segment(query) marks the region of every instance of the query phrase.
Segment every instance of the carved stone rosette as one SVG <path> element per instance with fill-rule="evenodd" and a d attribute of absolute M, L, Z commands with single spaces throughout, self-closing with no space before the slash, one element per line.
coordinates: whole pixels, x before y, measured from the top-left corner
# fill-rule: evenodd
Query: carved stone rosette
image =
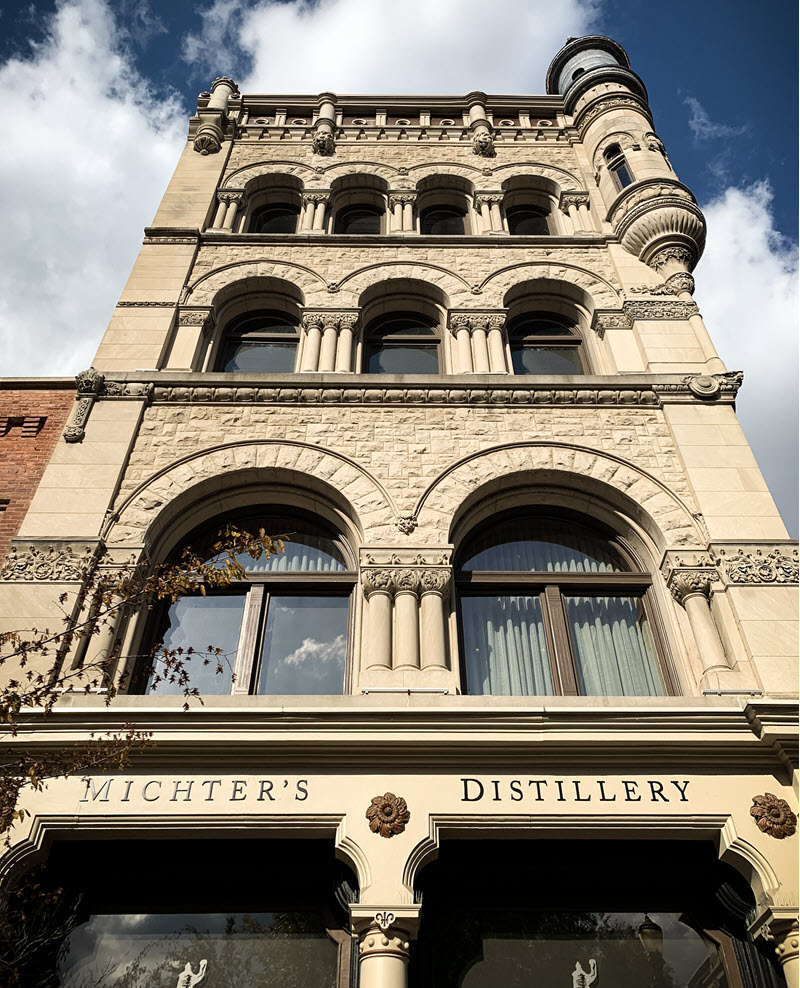
<path fill-rule="evenodd" d="M 386 792 L 385 794 L 373 797 L 365 815 L 369 822 L 370 830 L 382 837 L 389 838 L 403 833 L 411 815 L 404 799 L 390 792 Z"/>
<path fill-rule="evenodd" d="M 770 792 L 752 797 L 753 805 L 750 809 L 750 814 L 754 819 L 760 831 L 776 839 L 782 839 L 795 835 L 797 828 L 797 817 L 785 800 L 779 798 Z"/>

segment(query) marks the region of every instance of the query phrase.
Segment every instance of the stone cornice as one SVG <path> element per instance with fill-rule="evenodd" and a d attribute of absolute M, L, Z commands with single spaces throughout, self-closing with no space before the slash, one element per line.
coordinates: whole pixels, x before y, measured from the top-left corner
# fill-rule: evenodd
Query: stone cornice
<path fill-rule="evenodd" d="M 789 700 L 754 699 L 752 709 L 747 697 L 639 698 L 602 707 L 595 698 L 512 698 L 407 696 L 393 705 L 384 694 L 319 698 L 320 703 L 309 703 L 307 697 L 209 697 L 183 711 L 184 697 L 120 696 L 107 708 L 102 696 L 94 697 L 66 695 L 45 720 L 38 710 L 27 711 L 16 743 L 38 750 L 84 740 L 89 732 L 103 733 L 122 719 L 152 733 L 157 744 L 137 757 L 137 765 L 174 771 L 180 765 L 230 765 L 235 754 L 237 768 L 300 758 L 309 766 L 340 765 L 343 758 L 391 756 L 393 764 L 450 766 L 508 764 L 531 767 L 556 764 L 577 768 L 674 766 L 678 763 L 686 772 L 715 773 L 722 764 L 770 771 L 785 764 L 779 751 L 790 750 L 798 732 L 790 720 L 797 704 Z"/>

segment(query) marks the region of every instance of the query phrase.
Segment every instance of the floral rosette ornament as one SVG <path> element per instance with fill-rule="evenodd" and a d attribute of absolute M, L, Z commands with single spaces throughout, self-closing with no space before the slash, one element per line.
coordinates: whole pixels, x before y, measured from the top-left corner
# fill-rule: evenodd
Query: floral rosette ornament
<path fill-rule="evenodd" d="M 777 839 L 782 839 L 795 834 L 797 829 L 797 816 L 791 810 L 787 802 L 770 793 L 766 793 L 752 798 L 753 805 L 750 809 L 750 814 L 756 821 L 758 828 L 763 832 Z"/>
<path fill-rule="evenodd" d="M 406 801 L 390 792 L 372 798 L 370 807 L 366 810 L 366 816 L 369 821 L 369 826 L 371 831 L 383 837 L 388 838 L 404 832 L 406 823 L 410 820 L 410 813 L 407 808 Z"/>

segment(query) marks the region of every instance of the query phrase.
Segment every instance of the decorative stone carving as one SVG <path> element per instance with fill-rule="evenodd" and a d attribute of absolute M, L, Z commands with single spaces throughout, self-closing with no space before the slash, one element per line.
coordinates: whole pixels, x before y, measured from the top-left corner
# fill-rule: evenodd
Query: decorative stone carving
<path fill-rule="evenodd" d="M 204 156 L 211 154 L 218 153 L 221 148 L 221 141 L 214 133 L 204 132 L 196 137 L 193 144 L 194 150 Z"/>
<path fill-rule="evenodd" d="M 195 988 L 201 984 L 205 979 L 207 967 L 207 959 L 200 960 L 199 972 L 196 975 L 193 971 L 191 962 L 187 962 L 183 972 L 179 976 L 176 988 Z"/>
<path fill-rule="evenodd" d="M 629 213 L 638 206 L 658 200 L 672 199 L 681 200 L 697 205 L 691 191 L 676 180 L 665 178 L 656 178 L 635 183 L 626 187 L 614 203 L 608 218 L 615 226 Z"/>
<path fill-rule="evenodd" d="M 791 810 L 787 802 L 770 793 L 752 797 L 753 805 L 750 809 L 750 814 L 755 820 L 759 830 L 764 833 L 777 839 L 782 839 L 795 835 L 797 828 L 797 817 Z"/>
<path fill-rule="evenodd" d="M 675 296 L 677 293 L 674 287 L 668 282 L 654 285 L 644 285 L 630 288 L 628 291 L 632 294 L 644 294 L 658 296 Z"/>
<path fill-rule="evenodd" d="M 217 191 L 217 201 L 229 204 L 233 202 L 239 203 L 240 207 L 244 205 L 245 197 L 245 190 L 241 189 L 225 189 Z"/>
<path fill-rule="evenodd" d="M 686 266 L 688 268 L 693 268 L 696 262 L 697 258 L 693 251 L 686 247 L 676 246 L 672 246 L 660 250 L 654 254 L 649 263 L 652 268 L 657 271 L 670 261 L 675 261 Z"/>
<path fill-rule="evenodd" d="M 700 314 L 696 303 L 678 300 L 672 301 L 657 301 L 637 300 L 624 302 L 624 310 L 632 319 L 676 319 L 680 320 L 687 319 L 691 316 Z"/>
<path fill-rule="evenodd" d="M 105 386 L 105 377 L 91 366 L 88 370 L 80 372 L 76 377 L 77 400 L 69 421 L 62 434 L 67 443 L 81 442 L 85 435 L 85 430 L 94 402 Z"/>
<path fill-rule="evenodd" d="M 451 576 L 449 570 L 441 569 L 435 569 L 433 570 L 424 570 L 419 575 L 419 579 L 422 592 L 435 592 L 444 595 L 449 585 Z"/>
<path fill-rule="evenodd" d="M 632 326 L 632 320 L 629 314 L 623 310 L 596 310 L 592 322 L 592 328 L 602 340 L 606 331 L 616 329 L 630 329 Z"/>
<path fill-rule="evenodd" d="M 117 307 L 130 308 L 169 308 L 174 307 L 175 301 L 117 301 Z"/>
<path fill-rule="evenodd" d="M 777 548 L 766 554 L 760 549 L 748 552 L 741 548 L 734 556 L 728 558 L 722 549 L 717 560 L 729 582 L 737 585 L 784 584 L 798 584 L 798 550 L 793 548 L 791 556 Z"/>
<path fill-rule="evenodd" d="M 76 388 L 79 395 L 87 395 L 98 394 L 102 391 L 105 380 L 105 376 L 93 367 L 90 368 L 77 374 L 75 379 L 76 381 Z"/>
<path fill-rule="evenodd" d="M 493 138 L 488 132 L 483 131 L 473 136 L 472 143 L 473 153 L 479 156 L 486 157 L 496 157 L 496 152 Z"/>
<path fill-rule="evenodd" d="M 394 575 L 392 570 L 384 569 L 365 569 L 361 575 L 361 583 L 364 594 L 368 597 L 373 593 L 378 592 L 393 593 L 394 587 Z"/>
<path fill-rule="evenodd" d="M 418 593 L 420 587 L 419 572 L 408 569 L 403 570 L 397 570 L 393 572 L 393 583 L 395 592 L 405 592 Z"/>
<path fill-rule="evenodd" d="M 720 383 L 714 376 L 708 375 L 699 375 L 686 377 L 686 382 L 691 392 L 701 398 L 714 398 L 720 393 Z"/>
<path fill-rule="evenodd" d="M 394 913 L 387 910 L 388 911 L 380 911 L 375 914 L 374 920 L 380 928 L 385 931 L 394 923 L 396 918 Z"/>
<path fill-rule="evenodd" d="M 645 102 L 632 96 L 607 98 L 603 97 L 596 102 L 590 105 L 583 111 L 578 111 L 574 122 L 581 130 L 582 138 L 585 130 L 595 119 L 604 113 L 617 109 L 627 109 L 643 115 L 652 123 L 650 112 Z"/>
<path fill-rule="evenodd" d="M 710 569 L 690 568 L 684 569 L 679 568 L 672 571 L 667 578 L 668 586 L 673 597 L 682 606 L 690 596 L 698 594 L 710 598 L 712 584 L 717 578 L 716 570 Z"/>
<path fill-rule="evenodd" d="M 183 309 L 179 310 L 177 318 L 179 326 L 198 326 L 206 330 L 212 321 L 212 314 L 210 309 Z"/>
<path fill-rule="evenodd" d="M 383 795 L 372 798 L 371 803 L 366 812 L 370 830 L 385 838 L 389 838 L 403 833 L 411 815 L 407 808 L 406 801 L 390 792 L 387 792 Z"/>
<path fill-rule="evenodd" d="M 397 520 L 397 527 L 401 534 L 408 535 L 412 534 L 417 527 L 417 520 L 412 516 L 403 516 Z"/>
<path fill-rule="evenodd" d="M 666 284 L 672 288 L 677 293 L 686 292 L 691 295 L 694 295 L 695 285 L 695 281 L 692 275 L 688 272 L 678 272 L 670 276 L 667 280 Z M 655 262 L 659 255 L 656 255 Z"/>
<path fill-rule="evenodd" d="M 3 564 L 0 576 L 3 581 L 46 582 L 68 582 L 83 581 L 91 568 L 96 550 L 94 545 L 75 545 L 67 543 L 56 543 L 45 546 L 29 545 L 24 547 L 13 544 Z"/>
<path fill-rule="evenodd" d="M 585 191 L 573 190 L 568 190 L 561 193 L 559 204 L 561 211 L 568 215 L 570 205 L 576 207 L 585 206 L 588 210 L 590 203 L 589 193 Z"/>
<path fill-rule="evenodd" d="M 489 329 L 502 329 L 506 322 L 506 317 L 505 313 L 499 313 L 497 314 L 490 314 L 487 318 L 487 325 Z"/>
<path fill-rule="evenodd" d="M 480 209 L 481 205 L 486 205 L 490 207 L 494 204 L 500 205 L 503 203 L 504 195 L 501 191 L 495 192 L 476 192 L 474 195 L 474 204 L 476 209 Z"/>
<path fill-rule="evenodd" d="M 333 135 L 328 129 L 323 130 L 318 130 L 312 137 L 311 141 L 313 153 L 323 156 L 330 156 L 334 154 L 335 150 L 335 140 Z"/>
<path fill-rule="evenodd" d="M 389 192 L 389 205 L 390 209 L 394 209 L 398 205 L 404 206 L 408 204 L 413 205 L 416 201 L 418 193 L 409 191 L 407 192 Z"/>

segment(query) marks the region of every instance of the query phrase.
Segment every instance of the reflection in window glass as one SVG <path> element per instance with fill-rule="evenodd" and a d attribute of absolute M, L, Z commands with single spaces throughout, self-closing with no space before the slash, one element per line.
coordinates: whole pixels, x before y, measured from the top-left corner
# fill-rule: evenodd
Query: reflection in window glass
<path fill-rule="evenodd" d="M 381 230 L 381 223 L 382 211 L 374 207 L 357 205 L 342 209 L 337 213 L 333 232 L 337 234 L 379 234 Z"/>
<path fill-rule="evenodd" d="M 655 647 L 641 599 L 630 597 L 592 596 L 565 596 L 564 600 L 580 689 L 582 695 L 619 695 L 642 696 L 665 695 L 658 671 Z"/>
<path fill-rule="evenodd" d="M 371 354 L 368 363 L 368 373 L 393 374 L 438 374 L 438 348 L 434 345 L 399 345 L 385 347 Z"/>
<path fill-rule="evenodd" d="M 536 596 L 462 596 L 462 613 L 465 669 L 468 694 L 475 695 L 533 696 L 554 694 L 540 601 Z"/>
<path fill-rule="evenodd" d="M 268 604 L 268 615 L 264 634 L 258 694 L 339 694 L 343 692 L 349 606 L 349 598 L 334 596 L 294 596 L 271 593 Z"/>
<path fill-rule="evenodd" d="M 294 205 L 282 203 L 264 206 L 255 211 L 249 224 L 249 232 L 258 233 L 292 233 L 296 232 L 299 209 Z"/>
<path fill-rule="evenodd" d="M 453 206 L 434 206 L 423 211 L 420 218 L 421 234 L 432 234 L 436 235 L 451 234 L 461 235 L 465 233 L 465 215 L 463 211 Z"/>
<path fill-rule="evenodd" d="M 564 375 L 571 375 L 582 374 L 582 369 L 578 347 L 562 347 L 512 346 L 512 363 L 515 374 Z"/>
<path fill-rule="evenodd" d="M 204 597 L 198 594 L 181 598 L 170 605 L 166 618 L 167 627 L 159 636 L 167 650 L 192 648 L 200 654 L 182 658 L 190 686 L 198 690 L 201 695 L 226 694 L 230 693 L 245 600 L 244 595 L 220 595 Z M 154 670 L 150 677 L 147 692 L 171 695 L 182 694 L 187 684 L 181 677 L 167 669 L 163 661 L 154 663 Z M 223 650 L 220 656 L 208 654 L 209 645 Z M 159 682 L 155 681 L 157 677 L 165 677 Z M 219 665 L 222 671 L 216 672 Z"/>
<path fill-rule="evenodd" d="M 179 976 L 189 968 L 196 976 L 205 962 L 206 978 L 200 984 L 233 988 L 335 988 L 337 979 L 337 946 L 326 936 L 324 919 L 311 911 L 245 914 L 94 915 L 70 935 L 59 956 L 60 988 L 175 988 Z"/>
<path fill-rule="evenodd" d="M 277 342 L 249 342 L 243 341 L 229 345 L 220 368 L 224 372 L 281 373 L 294 371 L 296 344 Z"/>
<path fill-rule="evenodd" d="M 547 211 L 538 207 L 528 206 L 520 206 L 507 210 L 506 214 L 510 235 L 549 235 L 548 215 Z"/>

